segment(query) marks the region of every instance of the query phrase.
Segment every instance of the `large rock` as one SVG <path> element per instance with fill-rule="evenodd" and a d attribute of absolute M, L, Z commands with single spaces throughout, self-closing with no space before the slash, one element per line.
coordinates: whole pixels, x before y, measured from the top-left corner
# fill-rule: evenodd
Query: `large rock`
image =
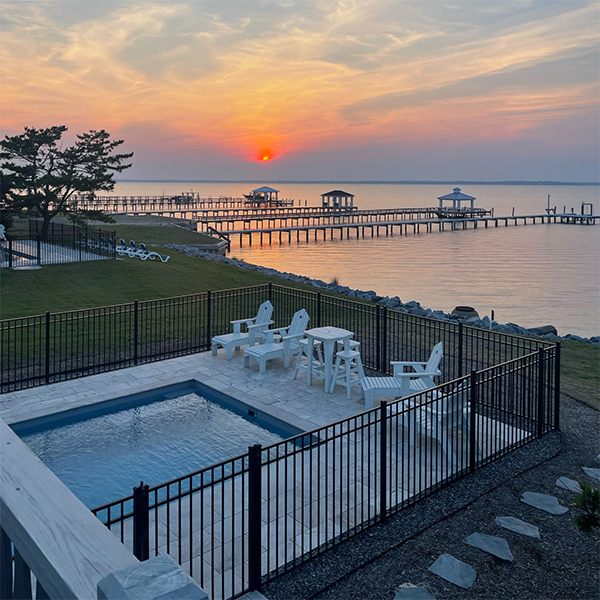
<path fill-rule="evenodd" d="M 532 335 L 539 336 L 543 336 L 549 334 L 557 335 L 557 329 L 552 325 L 546 325 L 541 327 L 529 328 L 528 330 Z"/>
<path fill-rule="evenodd" d="M 511 552 L 507 541 L 503 538 L 480 533 L 474 533 L 467 537 L 464 542 L 471 546 L 478 548 L 503 560 L 509 561 L 513 561 L 514 558 Z"/>
<path fill-rule="evenodd" d="M 448 581 L 464 589 L 470 588 L 473 584 L 476 578 L 476 571 L 469 565 L 448 554 L 443 554 L 430 566 L 428 570 Z"/>
<path fill-rule="evenodd" d="M 561 505 L 556 497 L 544 494 L 531 492 L 524 492 L 521 498 L 521 501 L 529 505 L 555 515 L 565 514 L 569 509 Z"/>
<path fill-rule="evenodd" d="M 497 517 L 495 520 L 496 524 L 508 530 L 533 538 L 540 539 L 540 535 L 538 527 L 516 518 L 507 516 L 508 517 Z"/>

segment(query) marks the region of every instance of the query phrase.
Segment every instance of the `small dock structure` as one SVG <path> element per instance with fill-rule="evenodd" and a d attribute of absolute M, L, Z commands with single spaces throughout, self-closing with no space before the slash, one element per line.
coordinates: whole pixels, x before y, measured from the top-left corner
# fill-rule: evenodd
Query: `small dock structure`
<path fill-rule="evenodd" d="M 251 191 L 250 194 L 244 194 L 246 201 L 246 205 L 257 207 L 270 207 L 293 206 L 293 201 L 287 200 L 279 199 L 279 190 L 267 186 L 263 186 Z"/>
<path fill-rule="evenodd" d="M 475 208 L 474 203 L 476 198 L 461 192 L 461 188 L 455 187 L 452 193 L 438 197 L 439 205 L 437 213 L 440 218 L 456 218 L 476 216 L 483 216 L 489 212 L 485 209 L 479 208 Z M 463 206 L 463 203 L 467 203 L 469 206 Z M 450 202 L 452 206 L 447 206 Z"/>
<path fill-rule="evenodd" d="M 340 190 L 333 190 L 321 195 L 323 208 L 340 209 L 354 209 L 354 195 L 350 193 Z"/>

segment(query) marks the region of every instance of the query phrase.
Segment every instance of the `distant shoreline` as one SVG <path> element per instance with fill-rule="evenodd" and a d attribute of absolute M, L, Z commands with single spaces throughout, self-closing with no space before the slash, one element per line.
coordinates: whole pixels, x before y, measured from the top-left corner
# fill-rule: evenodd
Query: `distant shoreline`
<path fill-rule="evenodd" d="M 600 182 L 571 182 L 549 181 L 474 181 L 452 180 L 430 181 L 423 180 L 419 181 L 411 181 L 407 180 L 395 181 L 345 180 L 294 180 L 270 179 L 267 177 L 260 180 L 245 179 L 239 180 L 206 180 L 158 179 L 154 180 L 142 179 L 116 179 L 117 183 L 249 183 L 253 184 L 262 183 L 269 181 L 279 184 L 351 184 L 356 185 L 360 184 L 379 185 L 497 185 L 540 185 L 563 186 L 600 186 Z"/>

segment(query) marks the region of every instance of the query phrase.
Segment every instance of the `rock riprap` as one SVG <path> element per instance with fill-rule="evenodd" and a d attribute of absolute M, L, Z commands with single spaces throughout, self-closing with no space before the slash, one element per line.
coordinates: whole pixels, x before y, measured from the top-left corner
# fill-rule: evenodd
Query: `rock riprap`
<path fill-rule="evenodd" d="M 469 589 L 475 581 L 476 577 L 476 572 L 471 566 L 448 554 L 443 554 L 430 566 L 428 570 L 448 581 L 464 589 Z"/>
<path fill-rule="evenodd" d="M 519 534 L 538 539 L 540 539 L 540 535 L 538 527 L 514 517 L 506 516 L 495 518 L 495 523 L 501 527 Z"/>
<path fill-rule="evenodd" d="M 569 509 L 566 507 L 561 505 L 555 496 L 545 494 L 530 492 L 524 492 L 521 498 L 522 502 L 531 506 L 555 515 L 560 515 L 566 513 Z"/>
<path fill-rule="evenodd" d="M 514 559 L 513 555 L 506 540 L 502 538 L 481 533 L 473 533 L 465 539 L 465 543 L 471 546 L 482 550 L 505 561 L 513 561 Z"/>

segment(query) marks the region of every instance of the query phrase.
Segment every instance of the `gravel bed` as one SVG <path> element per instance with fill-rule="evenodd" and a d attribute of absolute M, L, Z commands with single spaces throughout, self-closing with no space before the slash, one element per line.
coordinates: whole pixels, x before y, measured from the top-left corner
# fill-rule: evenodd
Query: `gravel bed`
<path fill-rule="evenodd" d="M 562 504 L 569 506 L 576 494 L 555 486 L 556 478 L 564 476 L 598 485 L 582 471 L 581 466 L 599 467 L 597 456 L 600 452 L 600 414 L 593 409 L 566 396 L 561 395 L 561 432 L 552 432 L 396 515 L 265 585 L 262 591 L 269 600 L 332 599 L 393 599 L 395 590 L 403 583 L 428 586 L 438 599 L 469 598 L 508 599 L 600 599 L 600 533 L 582 533 L 574 523 L 575 509 L 561 516 L 550 515 L 519 502 L 523 491 L 540 492 L 557 496 Z M 477 571 L 477 578 L 470 590 L 463 590 L 426 570 L 440 554 L 448 553 L 470 564 Z M 512 563 L 502 561 L 464 543 L 464 538 L 475 531 L 506 538 L 514 556 Z M 498 527 L 494 521 L 497 516 L 514 516 L 539 527 L 542 540 L 531 539 Z"/>

